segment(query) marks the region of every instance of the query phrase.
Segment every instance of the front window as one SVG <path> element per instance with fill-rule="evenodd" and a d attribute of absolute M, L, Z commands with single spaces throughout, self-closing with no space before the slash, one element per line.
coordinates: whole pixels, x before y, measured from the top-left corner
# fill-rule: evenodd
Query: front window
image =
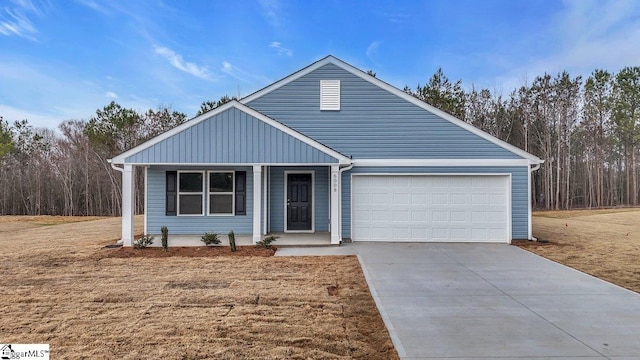
<path fill-rule="evenodd" d="M 209 172 L 209 215 L 234 215 L 234 172 Z"/>
<path fill-rule="evenodd" d="M 204 193 L 203 178 L 203 172 L 178 172 L 178 215 L 203 215 L 203 197 Z"/>

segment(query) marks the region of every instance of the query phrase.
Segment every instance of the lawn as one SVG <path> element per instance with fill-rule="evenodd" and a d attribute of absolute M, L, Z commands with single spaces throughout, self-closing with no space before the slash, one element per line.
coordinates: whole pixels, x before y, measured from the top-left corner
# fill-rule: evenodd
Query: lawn
<path fill-rule="evenodd" d="M 0 241 L 3 251 L 0 257 L 0 289 L 0 334 L 4 343 L 49 343 L 53 358 L 150 358 L 181 359 L 214 358 L 218 359 L 263 358 L 395 359 L 397 355 L 368 289 L 356 257 L 305 257 L 287 258 L 254 256 L 140 257 L 113 257 L 117 249 L 103 249 L 104 245 L 112 243 L 119 238 L 120 218 L 2 217 L 0 219 Z M 137 219 L 136 233 L 142 232 Z"/>
<path fill-rule="evenodd" d="M 640 293 L 640 234 L 640 209 L 635 208 L 631 209 L 620 209 L 556 211 L 533 212 L 533 235 L 542 242 L 516 242 L 516 244 L 532 252 L 618 285 Z"/>

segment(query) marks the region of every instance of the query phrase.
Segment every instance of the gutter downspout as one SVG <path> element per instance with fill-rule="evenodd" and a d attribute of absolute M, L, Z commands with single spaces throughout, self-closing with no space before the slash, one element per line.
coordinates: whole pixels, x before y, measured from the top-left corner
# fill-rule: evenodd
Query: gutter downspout
<path fill-rule="evenodd" d="M 538 170 L 541 166 L 541 163 L 537 163 L 535 166 L 530 168 L 529 171 L 529 177 L 531 180 L 531 176 L 533 172 Z M 533 237 L 533 235 L 531 235 L 531 240 L 537 242 L 538 240 L 537 238 Z M 529 187 L 531 187 L 531 183 L 529 183 Z M 529 221 L 531 222 L 532 220 L 530 217 Z M 530 211 L 532 211 L 531 209 Z"/>
<path fill-rule="evenodd" d="M 345 171 L 351 170 L 353 168 L 354 164 L 352 163 L 347 166 L 339 169 L 339 178 L 340 180 L 338 186 L 339 195 L 338 198 L 339 202 L 338 209 L 339 227 L 340 245 L 342 244 L 342 190 L 342 173 Z"/>

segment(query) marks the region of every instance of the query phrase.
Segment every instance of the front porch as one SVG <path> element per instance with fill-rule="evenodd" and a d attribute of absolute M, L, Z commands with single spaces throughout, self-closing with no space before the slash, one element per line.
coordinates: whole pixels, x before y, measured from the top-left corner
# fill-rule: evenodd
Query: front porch
<path fill-rule="evenodd" d="M 331 237 L 329 232 L 318 232 L 316 233 L 272 233 L 279 238 L 272 244 L 276 247 L 299 246 L 319 246 L 340 245 L 331 243 Z M 202 236 L 192 235 L 169 235 L 168 245 L 171 247 L 196 246 L 204 246 L 204 243 L 200 240 Z M 236 246 L 250 246 L 254 244 L 252 235 L 236 235 Z M 229 246 L 228 236 L 225 234 L 221 234 L 220 237 L 221 242 L 220 246 Z M 161 241 L 157 235 L 151 247 L 161 247 Z"/>
<path fill-rule="evenodd" d="M 129 233 L 133 208 L 128 207 L 134 203 L 135 189 L 132 183 L 135 169 L 143 170 L 145 177 L 145 201 L 144 234 L 155 236 L 156 242 L 153 246 L 160 246 L 160 229 L 165 225 L 169 231 L 169 246 L 202 246 L 201 236 L 206 232 L 219 234 L 223 245 L 228 245 L 227 234 L 231 229 L 236 233 L 236 245 L 253 245 L 263 239 L 266 234 L 275 234 L 279 237 L 275 246 L 313 246 L 336 245 L 341 244 L 339 207 L 340 201 L 340 169 L 338 165 L 325 164 L 318 166 L 275 165 L 201 166 L 195 167 L 152 165 L 143 168 L 124 165 L 125 190 L 123 194 L 123 203 L 123 246 L 133 246 L 133 232 Z M 212 184 L 219 182 L 221 175 L 228 179 L 228 214 L 214 213 L 215 188 Z M 184 179 L 198 181 L 189 183 L 196 191 L 185 192 L 181 184 Z M 185 213 L 184 200 L 189 200 L 197 205 L 187 207 Z"/>

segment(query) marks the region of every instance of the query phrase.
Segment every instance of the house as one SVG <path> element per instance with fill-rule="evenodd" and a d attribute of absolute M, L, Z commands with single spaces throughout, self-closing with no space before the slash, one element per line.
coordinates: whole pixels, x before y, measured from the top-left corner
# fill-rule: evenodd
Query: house
<path fill-rule="evenodd" d="M 400 90 L 332 56 L 328 56 L 240 100 L 227 103 L 111 159 L 112 166 L 123 173 L 122 238 L 126 247 L 131 245 L 133 233 L 134 168 L 145 173 L 145 234 L 159 234 L 161 226 L 168 226 L 171 236 L 197 236 L 210 231 L 225 233 L 231 230 L 256 242 L 266 233 L 299 234 L 299 243 L 304 244 L 305 234 L 325 234 L 328 244 L 338 244 L 347 239 L 355 241 L 456 242 L 509 242 L 513 239 L 532 239 L 531 220 L 531 174 L 543 161 L 407 94 Z"/>

